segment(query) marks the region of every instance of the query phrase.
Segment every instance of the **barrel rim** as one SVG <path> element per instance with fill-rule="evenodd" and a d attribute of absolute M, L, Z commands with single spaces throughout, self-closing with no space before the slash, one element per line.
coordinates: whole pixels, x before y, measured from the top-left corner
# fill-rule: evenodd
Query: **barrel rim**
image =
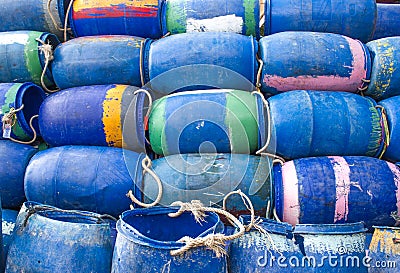
<path fill-rule="evenodd" d="M 54 52 L 55 50 L 61 43 L 56 35 L 51 33 L 46 32 L 42 32 L 40 36 L 40 40 L 52 46 L 52 51 Z M 52 73 L 52 67 L 50 63 L 49 63 L 46 71 L 45 72 L 45 80 L 49 81 L 51 85 L 55 85 Z M 43 70 L 46 62 L 44 54 L 39 49 L 38 52 L 38 58 L 41 66 Z M 38 47 L 42 45 L 38 42 Z"/>
<path fill-rule="evenodd" d="M 293 226 L 287 223 L 283 222 L 279 222 L 275 220 L 262 217 L 257 218 L 261 220 L 261 221 L 258 225 L 260 226 L 267 231 L 275 234 L 284 235 L 286 236 L 291 234 L 293 231 Z M 251 221 L 251 215 L 241 215 L 240 214 L 239 219 L 243 225 L 249 225 Z M 253 227 L 251 231 L 256 231 L 257 229 Z"/>
<path fill-rule="evenodd" d="M 351 234 L 358 233 L 364 233 L 368 230 L 365 226 L 365 222 L 356 222 L 355 223 L 351 223 L 329 224 L 298 224 L 294 227 L 293 234 L 327 235 Z"/>
<path fill-rule="evenodd" d="M 386 229 L 400 231 L 400 227 L 384 226 L 377 226 L 373 225 L 372 228 L 377 229 L 383 229 L 388 230 Z"/>

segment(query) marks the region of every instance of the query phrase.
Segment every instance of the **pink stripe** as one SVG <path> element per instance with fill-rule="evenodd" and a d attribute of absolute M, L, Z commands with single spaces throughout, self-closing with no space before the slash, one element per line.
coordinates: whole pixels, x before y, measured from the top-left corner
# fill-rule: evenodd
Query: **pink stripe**
<path fill-rule="evenodd" d="M 362 87 L 362 79 L 366 78 L 367 72 L 365 66 L 366 60 L 363 46 L 359 41 L 346 37 L 345 38 L 349 44 L 349 45 L 353 60 L 351 65 L 353 70 L 350 77 L 341 77 L 332 75 L 330 76 L 319 76 L 305 75 L 294 77 L 281 77 L 277 75 L 270 75 L 268 74 L 264 75 L 263 81 L 267 86 L 275 88 L 279 91 L 302 90 L 332 90 L 337 91 L 358 92 L 358 87 Z"/>
<path fill-rule="evenodd" d="M 396 195 L 397 203 L 396 203 L 398 215 L 400 216 L 400 169 L 396 165 L 389 162 L 387 162 L 387 163 L 393 174 L 394 180 L 395 183 L 397 188 L 396 193 Z"/>
<path fill-rule="evenodd" d="M 350 191 L 351 182 L 350 179 L 350 169 L 346 160 L 342 157 L 332 156 L 328 158 L 330 158 L 332 166 L 334 171 L 336 184 L 336 201 L 335 208 L 334 223 L 343 219 L 347 221 L 349 211 L 348 202 Z"/>
<path fill-rule="evenodd" d="M 300 212 L 300 208 L 298 192 L 298 180 L 296 171 L 295 166 L 293 161 L 285 163 L 282 168 L 282 178 L 284 195 L 283 200 L 283 221 L 287 222 L 293 225 L 299 224 Z"/>

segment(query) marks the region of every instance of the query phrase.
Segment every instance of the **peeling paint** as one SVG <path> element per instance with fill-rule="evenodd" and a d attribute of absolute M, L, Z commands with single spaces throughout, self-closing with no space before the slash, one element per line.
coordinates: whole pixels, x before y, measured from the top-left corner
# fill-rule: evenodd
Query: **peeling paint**
<path fill-rule="evenodd" d="M 243 26 L 243 18 L 232 14 L 230 15 L 220 16 L 208 19 L 202 19 L 188 18 L 186 24 L 186 31 L 189 32 L 228 32 L 241 33 Z"/>
<path fill-rule="evenodd" d="M 2 234 L 5 235 L 12 235 L 13 231 L 15 227 L 15 223 L 13 222 L 8 222 L 4 220 L 2 222 Z"/>

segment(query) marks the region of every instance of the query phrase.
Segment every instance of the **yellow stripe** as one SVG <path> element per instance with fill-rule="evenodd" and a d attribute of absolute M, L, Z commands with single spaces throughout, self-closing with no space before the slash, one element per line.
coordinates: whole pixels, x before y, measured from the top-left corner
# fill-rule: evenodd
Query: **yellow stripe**
<path fill-rule="evenodd" d="M 374 232 L 371 243 L 369 249 L 374 252 L 382 252 L 389 255 L 399 255 L 400 253 L 400 244 L 396 244 L 393 242 L 393 238 L 399 238 L 400 240 L 400 230 L 396 229 L 389 229 L 391 228 L 385 229 L 377 228 Z"/>
<path fill-rule="evenodd" d="M 121 109 L 122 97 L 124 92 L 127 87 L 126 85 L 117 85 L 113 88 L 108 90 L 103 104 L 103 116 L 102 120 L 104 127 L 104 132 L 107 142 L 109 146 L 119 147 L 123 147 L 122 133 L 121 114 Z"/>
<path fill-rule="evenodd" d="M 73 4 L 73 9 L 76 13 L 84 9 L 93 8 L 104 8 L 117 5 L 122 5 L 132 7 L 144 8 L 147 7 L 157 7 L 158 5 L 158 0 L 135 0 L 131 1 L 123 0 L 75 0 Z"/>

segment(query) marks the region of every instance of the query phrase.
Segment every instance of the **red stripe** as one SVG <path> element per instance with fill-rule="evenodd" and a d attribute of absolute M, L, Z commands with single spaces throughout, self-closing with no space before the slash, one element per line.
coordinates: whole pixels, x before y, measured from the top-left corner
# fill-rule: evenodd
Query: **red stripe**
<path fill-rule="evenodd" d="M 157 17 L 158 11 L 158 7 L 136 7 L 116 6 L 111 7 L 93 8 L 84 9 L 79 11 L 73 11 L 73 16 L 72 14 L 73 19 L 83 19 L 104 18 L 112 18 L 129 17 L 127 18 L 134 17 Z"/>

